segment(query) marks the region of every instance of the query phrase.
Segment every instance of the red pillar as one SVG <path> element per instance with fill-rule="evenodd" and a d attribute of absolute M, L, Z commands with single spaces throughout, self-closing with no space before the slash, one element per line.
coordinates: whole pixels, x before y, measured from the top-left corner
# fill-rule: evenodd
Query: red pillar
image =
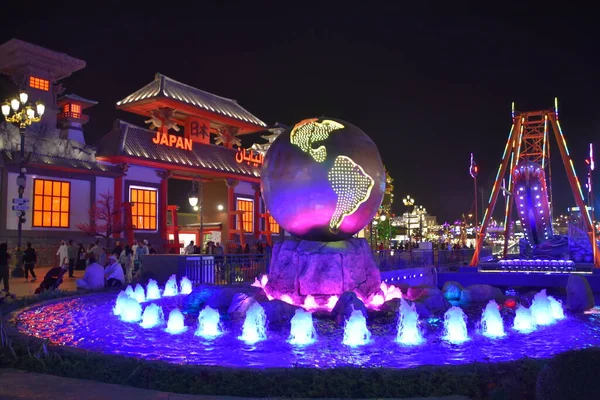
<path fill-rule="evenodd" d="M 114 202 L 113 206 L 115 211 L 123 209 L 123 204 L 125 200 L 123 197 L 123 176 L 119 176 L 114 179 L 114 188 L 113 192 L 114 196 Z M 119 230 L 118 227 L 125 223 L 123 214 L 116 212 L 113 218 L 113 226 Z M 115 232 L 113 235 L 114 238 L 121 238 L 121 232 Z"/>
<path fill-rule="evenodd" d="M 132 219 L 132 202 L 124 202 L 123 205 L 125 224 L 125 236 L 127 244 L 131 246 L 134 244 L 134 235 Z"/>
<path fill-rule="evenodd" d="M 159 195 L 159 206 L 158 215 L 159 219 L 158 223 L 160 235 L 164 245 L 168 243 L 167 221 L 168 199 L 168 180 L 171 175 L 167 172 L 163 172 L 159 175 L 162 179 L 160 184 Z"/>
<path fill-rule="evenodd" d="M 227 189 L 227 209 L 229 214 L 228 217 L 228 241 L 233 240 L 233 233 L 232 231 L 236 229 L 235 224 L 235 215 L 229 212 L 236 210 L 235 197 L 234 193 L 234 189 L 238 182 L 232 179 L 226 179 Z"/>
<path fill-rule="evenodd" d="M 261 198 L 260 191 L 260 184 L 253 184 L 254 194 L 254 202 L 253 219 L 254 223 L 253 224 L 254 236 L 256 240 L 260 240 L 260 202 Z"/>

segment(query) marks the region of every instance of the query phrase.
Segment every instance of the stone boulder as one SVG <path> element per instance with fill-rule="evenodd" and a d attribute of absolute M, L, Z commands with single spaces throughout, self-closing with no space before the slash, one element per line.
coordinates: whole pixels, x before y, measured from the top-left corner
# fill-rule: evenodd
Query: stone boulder
<path fill-rule="evenodd" d="M 194 287 L 191 293 L 184 298 L 182 304 L 182 309 L 183 313 L 188 314 L 198 314 L 203 307 L 206 302 L 214 293 L 221 288 L 218 286 L 205 284 L 201 284 Z"/>
<path fill-rule="evenodd" d="M 264 308 L 267 319 L 269 325 L 274 325 L 289 324 L 289 322 L 294 316 L 297 309 L 300 309 L 300 307 L 292 305 L 280 300 L 272 300 L 270 301 L 258 303 Z"/>
<path fill-rule="evenodd" d="M 357 291 L 363 298 L 367 298 L 379 289 L 381 281 L 380 273 L 368 243 L 365 239 L 351 238 L 343 241 L 327 242 L 288 240 L 275 244 L 273 249 L 269 276 L 266 291 L 274 295 L 288 294 L 293 298 L 310 295 L 317 296 L 325 296 L 340 295 L 345 292 L 352 291 Z"/>
<path fill-rule="evenodd" d="M 441 290 L 435 287 L 424 285 L 411 287 L 407 291 L 406 299 L 416 304 L 416 309 L 419 315 L 426 318 L 430 316 L 443 314 L 451 305 L 445 298 Z"/>
<path fill-rule="evenodd" d="M 364 304 L 358 297 L 354 292 L 348 291 L 350 292 L 344 292 L 339 298 L 336 304 L 332 310 L 331 314 L 339 325 L 343 325 L 347 319 L 349 319 L 352 312 L 356 310 L 360 310 L 367 319 L 367 310 Z"/>
<path fill-rule="evenodd" d="M 244 319 L 247 311 L 251 305 L 257 302 L 257 299 L 245 293 L 236 293 L 233 297 L 227 312 L 228 316 L 231 320 L 239 320 Z"/>
<path fill-rule="evenodd" d="M 481 303 L 486 303 L 491 300 L 495 300 L 500 305 L 504 300 L 504 295 L 500 289 L 486 284 L 476 284 L 465 287 L 462 291 L 460 298 L 460 302 L 464 304 Z"/>
<path fill-rule="evenodd" d="M 460 300 L 461 294 L 463 287 L 459 282 L 453 281 L 448 281 L 443 284 L 442 290 L 443 296 L 448 300 L 456 300 L 456 301 Z"/>
<path fill-rule="evenodd" d="M 568 279 L 566 287 L 567 297 L 566 305 L 569 310 L 573 312 L 584 312 L 594 307 L 595 303 L 593 293 L 589 284 L 585 277 L 577 275 L 570 275 Z"/>

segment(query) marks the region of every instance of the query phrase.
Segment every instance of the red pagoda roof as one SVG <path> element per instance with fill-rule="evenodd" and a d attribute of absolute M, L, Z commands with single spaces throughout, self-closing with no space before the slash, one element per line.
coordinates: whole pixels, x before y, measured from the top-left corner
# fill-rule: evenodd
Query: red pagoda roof
<path fill-rule="evenodd" d="M 257 127 L 256 131 L 266 127 L 266 124 L 237 103 L 237 101 L 216 95 L 196 88 L 177 81 L 161 74 L 157 73 L 153 81 L 140 89 L 121 100 L 117 102 L 117 108 L 124 109 L 132 109 L 132 105 L 147 103 L 155 99 L 169 99 L 195 107 L 211 113 L 252 125 Z"/>
<path fill-rule="evenodd" d="M 98 159 L 114 162 L 122 162 L 126 160 L 144 160 L 148 164 L 159 166 L 175 171 L 182 171 L 186 173 L 195 173 L 210 172 L 214 175 L 247 177 L 257 181 L 260 177 L 261 166 L 255 166 L 251 164 L 236 162 L 236 156 L 237 150 L 221 146 L 195 143 L 191 151 L 168 146 L 158 145 L 152 142 L 157 132 L 131 124 L 121 120 L 117 120 L 112 131 L 103 137 L 97 145 L 98 149 L 97 155 Z"/>

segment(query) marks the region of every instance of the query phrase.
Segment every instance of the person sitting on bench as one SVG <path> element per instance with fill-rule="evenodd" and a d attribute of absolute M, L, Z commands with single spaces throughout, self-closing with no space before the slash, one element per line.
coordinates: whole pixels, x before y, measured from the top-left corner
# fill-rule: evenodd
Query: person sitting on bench
<path fill-rule="evenodd" d="M 119 264 L 115 255 L 110 255 L 108 259 L 108 264 L 104 272 L 104 275 L 106 279 L 106 287 L 121 287 L 125 281 L 123 269 L 120 264 Z"/>

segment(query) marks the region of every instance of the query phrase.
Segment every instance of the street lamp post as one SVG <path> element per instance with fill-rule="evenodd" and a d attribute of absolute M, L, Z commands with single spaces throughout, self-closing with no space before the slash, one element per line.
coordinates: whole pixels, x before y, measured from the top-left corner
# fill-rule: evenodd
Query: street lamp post
<path fill-rule="evenodd" d="M 382 214 L 379 219 L 382 223 L 386 221 L 387 218 L 385 214 Z M 388 246 L 390 246 L 389 229 L 388 230 Z"/>
<path fill-rule="evenodd" d="M 25 91 L 21 91 L 18 98 L 13 98 L 10 102 L 6 101 L 1 107 L 2 113 L 6 121 L 19 127 L 20 135 L 20 171 L 17 178 L 18 194 L 18 200 L 13 198 L 13 210 L 17 212 L 18 224 L 16 260 L 16 266 L 12 274 L 15 277 L 24 277 L 24 270 L 22 266 L 22 225 L 26 220 L 26 212 L 29 208 L 28 204 L 28 200 L 24 199 L 24 192 L 26 184 L 25 143 L 25 134 L 27 126 L 40 121 L 45 111 L 45 107 L 42 102 L 37 102 L 35 108 L 32 103 L 28 103 L 28 95 Z"/>
<path fill-rule="evenodd" d="M 202 252 L 203 248 L 203 209 L 202 207 L 203 203 L 202 196 L 203 188 L 202 181 L 198 182 L 194 181 L 192 187 L 192 189 L 188 197 L 189 204 L 198 212 L 200 225 L 199 240 L 199 246 Z"/>
<path fill-rule="evenodd" d="M 410 228 L 411 222 L 410 207 L 414 205 L 415 200 L 409 195 L 408 195 L 403 199 L 403 203 L 407 208 L 407 229 L 409 252 L 411 248 L 411 241 Z"/>

